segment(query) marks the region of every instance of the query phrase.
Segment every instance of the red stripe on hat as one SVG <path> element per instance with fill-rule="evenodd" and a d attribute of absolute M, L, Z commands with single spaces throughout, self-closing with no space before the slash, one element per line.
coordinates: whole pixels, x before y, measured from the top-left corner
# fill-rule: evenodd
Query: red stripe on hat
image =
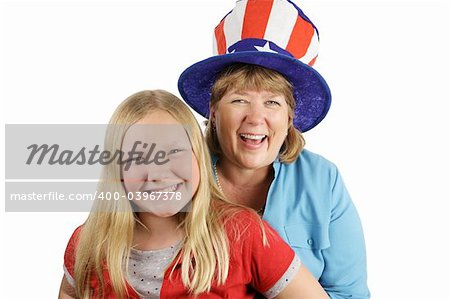
<path fill-rule="evenodd" d="M 308 64 L 309 66 L 313 66 L 317 58 L 317 56 L 313 58 Z"/>
<path fill-rule="evenodd" d="M 305 55 L 311 42 L 311 40 L 314 34 L 314 29 L 312 25 L 299 16 L 297 19 L 290 37 L 286 50 L 292 54 L 295 58 L 299 59 Z"/>
<path fill-rule="evenodd" d="M 273 0 L 267 1 L 261 1 L 249 0 L 247 3 L 243 21 L 243 24 L 241 37 L 242 39 L 249 38 L 263 38 L 265 33 L 266 28 L 269 18 L 273 3 Z"/>
<path fill-rule="evenodd" d="M 224 25 L 225 19 L 223 19 L 215 29 L 215 36 L 217 44 L 217 48 L 218 54 L 225 54 L 226 52 L 226 41 L 224 31 Z"/>

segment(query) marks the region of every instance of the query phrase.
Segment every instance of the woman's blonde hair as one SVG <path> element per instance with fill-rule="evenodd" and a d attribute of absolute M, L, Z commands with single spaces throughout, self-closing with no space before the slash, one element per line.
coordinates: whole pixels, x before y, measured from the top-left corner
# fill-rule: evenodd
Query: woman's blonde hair
<path fill-rule="evenodd" d="M 266 68 L 254 65 L 237 63 L 226 68 L 218 75 L 216 80 L 211 89 L 210 107 L 217 107 L 218 102 L 222 99 L 225 94 L 231 91 L 256 90 L 259 91 L 263 90 L 283 95 L 288 105 L 288 114 L 289 118 L 288 127 L 288 133 L 282 146 L 281 147 L 279 156 L 281 162 L 289 163 L 294 161 L 305 145 L 304 139 L 300 131 L 293 126 L 293 122 L 295 105 L 295 101 L 291 84 L 284 76 L 277 72 Z M 206 127 L 206 141 L 211 153 L 221 157 L 222 152 L 220 144 L 211 121 L 208 121 Z"/>
<path fill-rule="evenodd" d="M 227 236 L 223 227 L 223 211 L 231 209 L 215 209 L 212 198 L 225 201 L 222 194 L 216 187 L 211 173 L 212 169 L 211 160 L 198 123 L 187 106 L 175 96 L 163 90 L 154 91 L 142 91 L 130 96 L 117 108 L 110 121 L 105 140 L 105 150 L 114 151 L 121 148 L 123 138 L 128 128 L 148 114 L 156 110 L 166 111 L 183 125 L 190 128 L 186 130 L 190 140 L 193 152 L 197 159 L 200 176 L 199 186 L 193 197 L 191 211 L 186 213 L 179 213 L 181 223 L 180 227 L 184 230 L 185 236 L 181 250 L 182 274 L 182 281 L 192 294 L 197 294 L 209 291 L 213 280 L 222 285 L 228 276 L 229 260 L 229 249 Z M 93 273 L 100 281 L 100 298 L 102 298 L 105 290 L 104 270 L 107 269 L 113 293 L 119 298 L 123 298 L 127 292 L 125 271 L 128 271 L 127 264 L 132 244 L 134 228 L 138 220 L 128 200 L 121 182 L 121 166 L 117 163 L 110 163 L 104 166 L 97 193 L 106 192 L 119 192 L 120 200 L 96 200 L 93 209 L 83 227 L 77 244 L 75 268 L 76 289 L 78 297 L 89 298 L 93 295 L 88 283 Z"/>

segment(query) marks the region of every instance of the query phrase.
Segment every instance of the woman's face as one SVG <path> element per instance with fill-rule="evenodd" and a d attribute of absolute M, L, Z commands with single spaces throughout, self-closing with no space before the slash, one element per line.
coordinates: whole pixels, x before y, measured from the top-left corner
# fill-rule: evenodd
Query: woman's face
<path fill-rule="evenodd" d="M 217 103 L 215 107 L 211 107 L 211 118 L 215 124 L 217 136 L 223 153 L 226 159 L 239 166 L 248 169 L 256 169 L 270 165 L 276 158 L 287 135 L 289 118 L 288 113 L 288 106 L 285 99 L 282 95 L 266 91 L 243 90 L 245 91 L 231 91 L 224 95 L 222 99 Z"/>
<path fill-rule="evenodd" d="M 123 139 L 122 148 L 125 163 L 121 166 L 123 183 L 129 198 L 143 212 L 148 212 L 161 217 L 170 217 L 181 211 L 191 200 L 198 187 L 199 181 L 199 171 L 196 157 L 192 151 L 189 138 L 183 126 L 168 113 L 160 110 L 156 110 L 139 121 L 128 129 Z"/>

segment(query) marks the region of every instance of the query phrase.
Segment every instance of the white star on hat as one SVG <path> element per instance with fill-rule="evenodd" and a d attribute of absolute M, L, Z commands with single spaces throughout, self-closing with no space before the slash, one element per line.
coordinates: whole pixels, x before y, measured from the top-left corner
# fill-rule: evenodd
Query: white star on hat
<path fill-rule="evenodd" d="M 254 46 L 256 50 L 263 52 L 266 52 L 279 53 L 271 49 L 268 40 L 265 45 L 263 47 L 259 46 Z"/>

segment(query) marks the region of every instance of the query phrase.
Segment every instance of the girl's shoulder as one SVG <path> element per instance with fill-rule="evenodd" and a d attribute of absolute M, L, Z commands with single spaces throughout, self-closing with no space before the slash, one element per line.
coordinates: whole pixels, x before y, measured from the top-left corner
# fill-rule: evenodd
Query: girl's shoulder
<path fill-rule="evenodd" d="M 261 219 L 256 212 L 249 209 L 239 208 L 229 215 L 224 223 L 224 227 L 227 234 L 229 243 L 230 263 L 234 275 L 240 271 L 243 271 L 240 276 L 248 278 L 254 287 L 261 292 L 265 292 L 275 285 L 276 282 L 284 275 L 291 264 L 295 256 L 294 252 L 290 247 L 265 220 Z"/>
<path fill-rule="evenodd" d="M 242 233 L 252 233 L 256 229 L 261 227 L 262 221 L 258 214 L 249 208 L 239 206 L 232 204 L 222 202 L 222 203 L 219 202 L 214 204 L 216 210 L 219 212 L 220 218 L 228 235 L 236 230 Z"/>
<path fill-rule="evenodd" d="M 81 225 L 80 225 L 76 228 L 72 234 L 72 237 L 70 238 L 78 238 L 84 226 L 84 224 L 83 224 Z"/>
<path fill-rule="evenodd" d="M 74 251 L 78 243 L 79 239 L 81 235 L 82 230 L 84 226 L 85 225 L 80 225 L 74 230 L 70 238 L 67 246 L 67 250 L 71 249 L 71 251 Z"/>
<path fill-rule="evenodd" d="M 72 249 L 73 252 L 78 243 L 79 237 L 80 239 L 81 232 L 83 228 L 83 225 L 80 225 L 74 230 L 70 238 L 67 247 L 67 249 L 66 252 L 68 249 Z"/>
<path fill-rule="evenodd" d="M 224 213 L 223 220 L 224 227 L 230 243 L 230 247 L 237 246 L 246 246 L 255 248 L 272 244 L 276 244 L 284 242 L 273 228 L 254 211 L 248 208 L 232 207 L 230 211 Z"/>

